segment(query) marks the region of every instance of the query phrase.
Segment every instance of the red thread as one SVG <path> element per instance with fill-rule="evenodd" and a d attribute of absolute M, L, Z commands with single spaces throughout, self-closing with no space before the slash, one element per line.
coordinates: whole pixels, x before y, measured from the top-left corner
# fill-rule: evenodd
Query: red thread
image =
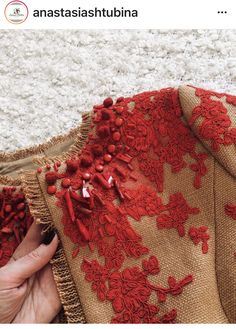
<path fill-rule="evenodd" d="M 204 226 L 202 226 L 198 228 L 194 227 L 190 227 L 189 231 L 188 233 L 191 239 L 195 245 L 198 245 L 201 241 L 202 243 L 202 250 L 203 254 L 206 254 L 208 251 L 208 241 L 210 237 L 208 233 L 207 234 L 208 227 Z"/>
<path fill-rule="evenodd" d="M 235 105 L 235 97 L 227 94 L 221 93 L 217 93 L 212 91 L 204 90 L 199 88 L 193 87 L 195 90 L 195 95 L 200 98 L 200 104 L 193 109 L 189 124 L 192 125 L 200 118 L 202 119 L 199 124 L 197 128 L 197 132 L 200 137 L 210 142 L 212 150 L 216 152 L 220 150 L 220 146 L 224 144 L 224 146 L 236 143 L 236 128 L 231 127 L 232 122 L 230 116 L 228 115 L 226 106 L 223 103 L 221 99 L 222 97 L 226 96 L 226 102 L 230 104 Z"/>
<path fill-rule="evenodd" d="M 225 211 L 228 216 L 235 220 L 236 220 L 236 205 L 234 204 L 226 204 L 225 207 Z"/>
<path fill-rule="evenodd" d="M 182 194 L 183 193 L 176 193 L 172 195 L 171 195 L 169 199 L 169 203 L 166 205 L 164 210 L 161 215 L 157 217 L 157 227 L 160 229 L 169 229 L 173 228 L 177 229 L 179 236 L 183 237 L 185 235 L 185 231 L 184 224 L 187 220 L 191 214 L 197 214 L 200 212 L 199 208 L 191 208 L 187 203 Z"/>

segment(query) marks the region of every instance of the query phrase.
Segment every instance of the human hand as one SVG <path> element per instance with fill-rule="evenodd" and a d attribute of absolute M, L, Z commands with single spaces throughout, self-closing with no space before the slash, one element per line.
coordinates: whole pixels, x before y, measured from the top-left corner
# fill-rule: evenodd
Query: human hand
<path fill-rule="evenodd" d="M 13 256 L 7 264 L 0 269 L 0 323 L 50 323 L 60 310 L 61 304 L 54 280 L 52 270 L 49 262 L 56 251 L 58 244 L 58 238 L 56 234 L 48 245 L 42 243 L 41 226 L 33 223 L 25 238 L 15 251 Z"/>

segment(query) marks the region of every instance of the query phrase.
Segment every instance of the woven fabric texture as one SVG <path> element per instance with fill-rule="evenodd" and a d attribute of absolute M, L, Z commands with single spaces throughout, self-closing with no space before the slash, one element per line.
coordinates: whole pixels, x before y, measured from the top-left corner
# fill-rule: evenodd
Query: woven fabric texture
<path fill-rule="evenodd" d="M 218 93 L 190 86 L 182 86 L 178 88 L 167 88 L 115 100 L 108 98 L 86 115 L 76 134 L 67 136 L 54 145 L 52 157 L 49 147 L 47 153 L 31 154 L 28 160 L 16 156 L 2 155 L 0 166 L 3 172 L 2 186 L 15 179 L 23 189 L 32 216 L 47 229 L 56 228 L 60 238 L 60 247 L 52 261 L 54 274 L 67 321 L 73 323 L 236 323 L 235 241 L 236 197 L 235 181 L 236 165 L 236 97 L 223 93 Z M 35 164 L 24 169 L 19 177 L 14 169 L 18 161 Z"/>

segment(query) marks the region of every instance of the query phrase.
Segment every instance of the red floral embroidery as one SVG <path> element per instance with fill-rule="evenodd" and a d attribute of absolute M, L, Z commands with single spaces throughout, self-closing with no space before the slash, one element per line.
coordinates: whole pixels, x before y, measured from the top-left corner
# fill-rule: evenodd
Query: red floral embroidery
<path fill-rule="evenodd" d="M 208 251 L 208 241 L 210 237 L 208 233 L 207 232 L 208 228 L 206 226 L 202 226 L 198 228 L 195 227 L 191 227 L 189 230 L 189 235 L 194 244 L 197 245 L 201 242 L 202 242 L 202 250 L 203 254 L 206 254 Z"/>
<path fill-rule="evenodd" d="M 196 172 L 194 183 L 195 188 L 201 188 L 201 177 L 205 175 L 207 171 L 204 162 L 208 154 L 196 154 L 195 149 L 197 141 L 189 128 L 184 123 L 182 119 L 182 111 L 178 97 L 178 91 L 170 88 L 166 88 L 159 91 L 152 92 L 148 98 L 146 93 L 135 96 L 131 99 L 124 100 L 124 105 L 132 101 L 136 104 L 131 112 L 127 110 L 126 115 L 126 119 L 121 128 L 123 144 L 130 146 L 130 154 L 137 156 L 139 163 L 140 170 L 153 182 L 157 183 L 157 188 L 159 192 L 163 192 L 164 176 L 164 164 L 170 164 L 173 173 L 177 173 L 189 165 L 183 157 L 188 154 L 196 161 L 196 165 L 189 164 L 190 169 Z M 144 111 L 146 105 L 146 114 Z M 146 103 L 144 99 L 146 96 Z"/>
<path fill-rule="evenodd" d="M 236 97 L 230 95 L 217 93 L 197 88 L 194 87 L 196 96 L 200 98 L 201 103 L 193 109 L 189 124 L 192 125 L 200 118 L 204 119 L 198 124 L 198 134 L 204 139 L 211 143 L 211 147 L 213 151 L 219 151 L 221 145 L 225 145 L 224 146 L 236 143 L 236 128 L 231 127 L 232 123 L 230 117 L 227 113 L 227 110 L 220 98 L 226 96 L 226 102 L 235 106 L 236 102 Z M 211 98 L 214 97 L 219 99 L 219 100 Z"/>
<path fill-rule="evenodd" d="M 97 292 L 97 297 L 103 302 L 106 298 L 107 289 L 106 285 L 106 281 L 109 273 L 107 269 L 99 264 L 95 259 L 91 262 L 84 259 L 82 265 L 82 270 L 86 273 L 85 277 L 88 282 L 92 282 L 92 289 Z"/>
<path fill-rule="evenodd" d="M 160 271 L 159 263 L 156 257 L 155 256 L 151 256 L 148 260 L 143 260 L 142 263 L 143 268 L 145 273 L 151 274 L 155 275 L 153 274 L 158 274 Z"/>
<path fill-rule="evenodd" d="M 167 288 L 152 284 L 148 279 L 148 275 L 153 275 L 158 274 L 160 270 L 158 261 L 155 256 L 151 256 L 148 260 L 143 260 L 143 270 L 137 266 L 125 268 L 123 271 L 107 271 L 107 268 L 100 265 L 96 260 L 90 261 L 84 259 L 82 266 L 82 270 L 86 273 L 85 278 L 92 283 L 92 289 L 96 291 L 98 298 L 102 301 L 106 300 L 111 301 L 116 316 L 112 318 L 112 323 L 174 323 L 177 314 L 175 309 L 160 317 L 158 315 L 159 307 L 149 302 L 150 297 L 153 292 L 156 294 L 158 303 L 165 302 L 168 294 L 177 295 L 181 293 L 186 285 L 192 282 L 193 279 L 191 275 L 178 282 L 175 278 L 170 276 L 168 279 L 168 286 Z"/>
<path fill-rule="evenodd" d="M 157 218 L 157 225 L 159 229 L 168 228 L 176 228 L 180 236 L 184 236 L 185 232 L 184 226 L 189 216 L 199 213 L 199 209 L 190 207 L 181 192 L 170 195 L 168 204 L 164 205 L 157 193 L 163 191 L 165 183 L 164 178 L 164 173 L 166 166 L 170 166 L 173 173 L 177 173 L 187 167 L 195 173 L 194 184 L 195 188 L 201 188 L 201 177 L 208 173 L 204 162 L 207 155 L 195 151 L 197 140 L 182 119 L 182 112 L 179 101 L 177 90 L 168 88 L 160 91 L 148 92 L 129 98 L 120 98 L 115 104 L 109 99 L 102 104 L 94 107 L 93 124 L 86 144 L 78 156 L 66 161 L 65 171 L 59 163 L 52 168 L 47 167 L 45 177 L 47 185 L 47 192 L 51 195 L 55 194 L 58 206 L 62 208 L 63 214 L 62 222 L 64 226 L 64 233 L 76 244 L 72 254 L 73 258 L 80 252 L 80 248 L 89 247 L 92 253 L 95 249 L 104 260 L 104 266 L 95 261 L 84 261 L 82 268 L 86 275 L 86 279 L 92 283 L 92 289 L 96 292 L 99 299 L 111 301 L 116 315 L 112 321 L 120 323 L 127 322 L 138 323 L 142 322 L 157 323 L 174 322 L 176 315 L 176 309 L 160 317 L 156 315 L 160 309 L 148 302 L 151 293 L 155 291 L 158 302 L 164 302 L 168 294 L 175 295 L 182 292 L 183 286 L 193 280 L 189 275 L 183 280 L 179 282 L 170 276 L 167 288 L 151 285 L 147 278 L 148 275 L 156 275 L 159 271 L 159 263 L 153 255 L 147 260 L 142 261 L 143 269 L 135 268 L 124 268 L 124 262 L 128 257 L 138 259 L 142 256 L 149 253 L 149 249 L 142 243 L 142 238 L 133 228 L 129 216 L 139 222 L 145 216 Z M 142 175 L 148 179 L 151 183 L 149 187 L 137 182 Z M 118 295 L 112 292 L 116 275 L 119 282 Z M 129 282 L 130 288 L 125 295 L 124 276 Z M 132 181 L 135 185 L 131 188 L 127 188 L 125 183 Z M 57 187 L 60 180 L 61 188 Z M 193 160 L 189 163 L 189 157 Z M 136 287 L 132 287 L 136 281 Z"/>
<path fill-rule="evenodd" d="M 229 104 L 234 105 L 232 106 L 236 106 L 236 96 L 230 95 L 225 94 L 226 98 L 226 102 Z"/>
<path fill-rule="evenodd" d="M 232 219 L 236 220 L 236 205 L 234 204 L 228 204 L 226 205 L 225 206 L 225 210 L 226 214 L 232 218 Z"/>
<path fill-rule="evenodd" d="M 20 191 L 16 191 L 16 187 L 3 187 L 0 193 L 0 267 L 5 265 L 9 260 L 13 253 L 17 247 L 21 242 L 26 234 L 29 228 L 33 221 L 33 219 L 29 212 L 28 206 L 27 206 L 24 194 Z"/>
<path fill-rule="evenodd" d="M 201 211 L 197 208 L 192 208 L 189 206 L 181 193 L 176 193 L 172 195 L 171 194 L 169 201 L 169 202 L 165 207 L 164 213 L 157 217 L 157 227 L 160 229 L 169 229 L 173 228 L 177 229 L 179 236 L 183 237 L 185 234 L 184 224 L 187 220 L 188 219 L 190 214 L 197 214 Z"/>
<path fill-rule="evenodd" d="M 135 220 L 140 221 L 142 216 L 148 215 L 149 216 L 153 216 L 158 214 L 165 209 L 165 207 L 162 203 L 162 201 L 160 197 L 158 197 L 155 191 L 147 186 L 141 185 L 135 190 L 126 189 L 127 194 L 131 197 L 127 200 L 121 205 L 121 209 L 127 214 L 135 219 Z"/>

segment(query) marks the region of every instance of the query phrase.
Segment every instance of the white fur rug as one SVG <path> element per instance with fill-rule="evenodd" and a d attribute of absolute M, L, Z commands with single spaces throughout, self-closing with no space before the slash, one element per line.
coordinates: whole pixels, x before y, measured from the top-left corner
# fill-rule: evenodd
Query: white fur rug
<path fill-rule="evenodd" d="M 65 132 L 79 123 L 81 119 L 81 113 L 92 109 L 93 104 L 102 102 L 105 97 L 110 96 L 114 97 L 131 95 L 139 92 L 183 84 L 191 84 L 221 91 L 236 93 L 236 30 L 94 30 L 0 30 L 0 150 L 9 151 L 43 142 L 51 137 Z"/>

